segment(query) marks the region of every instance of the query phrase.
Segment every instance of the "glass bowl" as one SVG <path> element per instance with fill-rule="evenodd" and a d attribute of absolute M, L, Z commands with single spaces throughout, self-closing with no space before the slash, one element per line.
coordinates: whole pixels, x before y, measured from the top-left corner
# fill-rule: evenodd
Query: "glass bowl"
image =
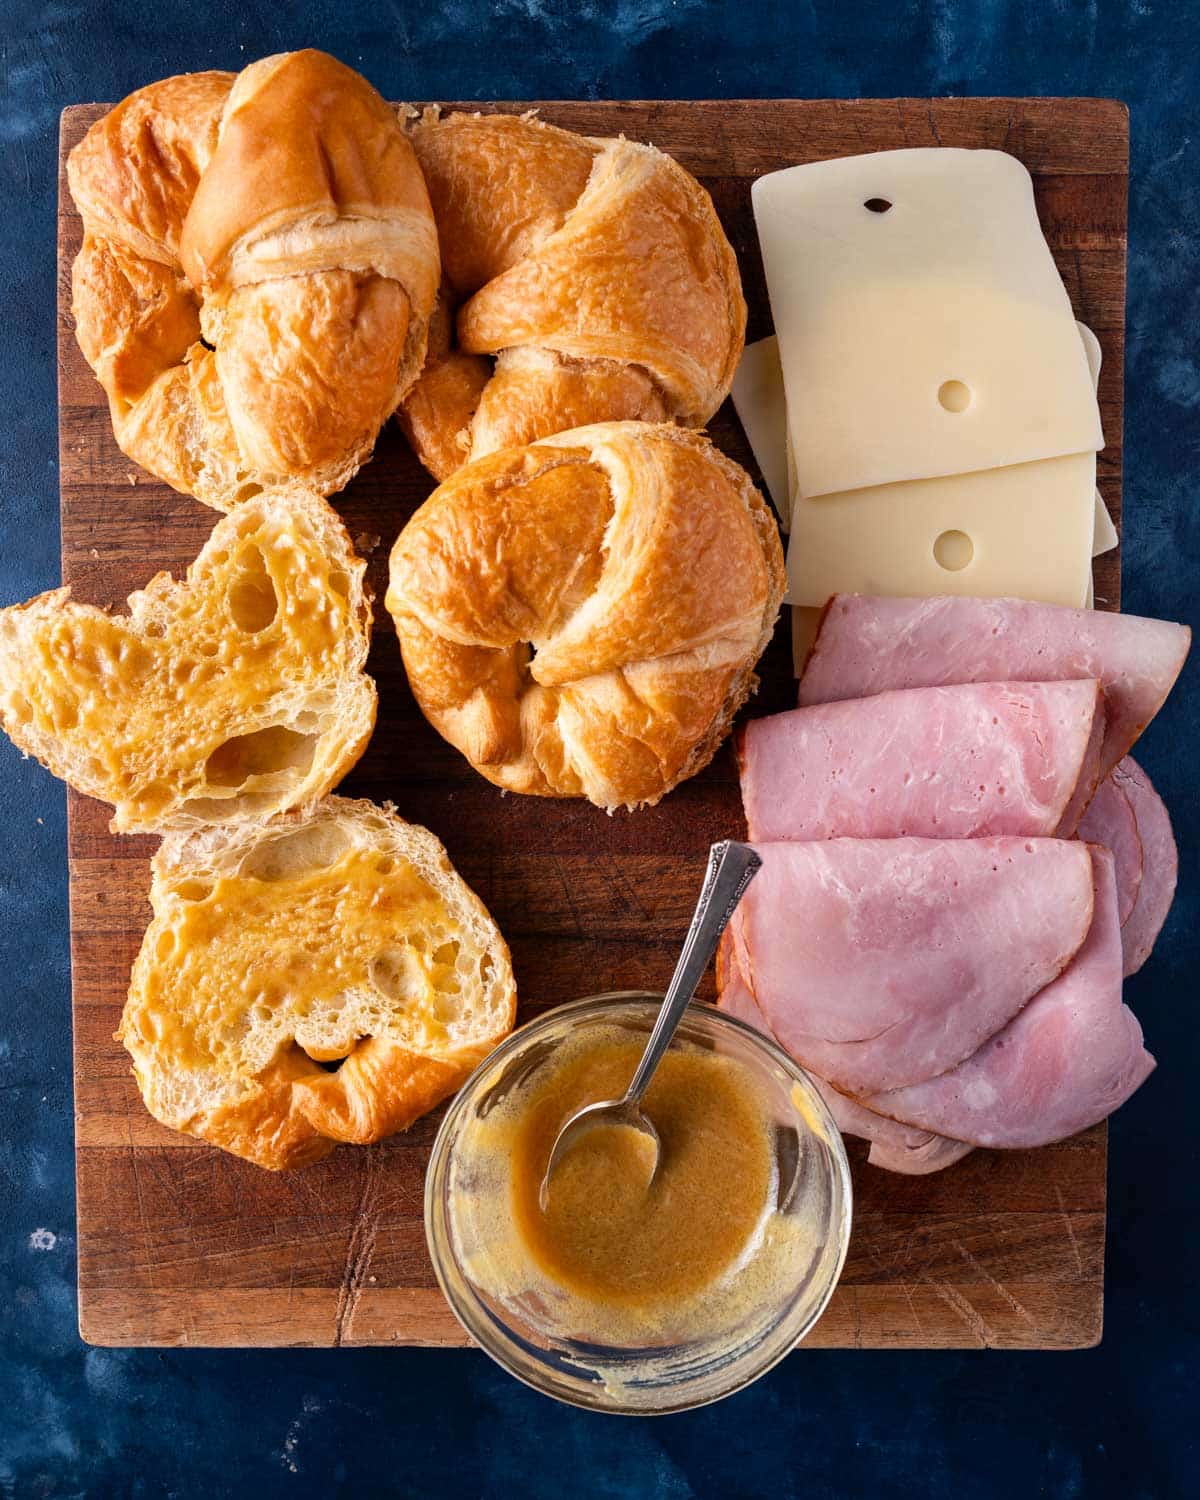
<path fill-rule="evenodd" d="M 754 1291 L 720 1327 L 674 1335 L 668 1329 L 625 1343 L 587 1341 L 565 1325 L 554 1299 L 531 1286 L 496 1291 L 487 1272 L 486 1224 L 497 1219 L 482 1210 L 485 1197 L 503 1210 L 494 1163 L 486 1168 L 472 1144 L 472 1127 L 514 1087 L 528 1083 L 567 1038 L 577 1039 L 582 1027 L 627 1030 L 639 1038 L 649 1034 L 663 997 L 643 992 L 620 992 L 581 1000 L 553 1009 L 515 1032 L 476 1069 L 450 1106 L 435 1141 L 426 1179 L 424 1224 L 438 1282 L 458 1320 L 475 1341 L 510 1373 L 536 1389 L 567 1403 L 594 1410 L 650 1415 L 682 1410 L 724 1398 L 765 1373 L 806 1336 L 827 1305 L 843 1266 L 851 1224 L 851 1183 L 845 1152 L 835 1123 L 808 1076 L 779 1048 L 755 1030 L 709 1005 L 692 1005 L 679 1026 L 678 1038 L 732 1057 L 749 1070 L 775 1123 L 776 1213 L 788 1232 L 773 1239 L 768 1266 L 741 1261 L 731 1277 L 752 1273 L 745 1284 Z"/>

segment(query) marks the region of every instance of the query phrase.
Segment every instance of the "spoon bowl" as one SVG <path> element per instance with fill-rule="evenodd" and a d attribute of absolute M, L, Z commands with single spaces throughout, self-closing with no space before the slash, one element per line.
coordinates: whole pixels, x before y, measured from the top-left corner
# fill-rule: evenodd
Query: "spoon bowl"
<path fill-rule="evenodd" d="M 661 1141 L 655 1124 L 636 1106 L 622 1100 L 599 1101 L 583 1107 L 568 1119 L 557 1136 L 540 1186 L 539 1203 L 543 1213 L 548 1211 L 550 1182 L 557 1168 L 586 1135 L 597 1129 L 623 1129 L 636 1133 L 646 1144 L 646 1156 L 649 1166 L 645 1186 L 648 1191 L 656 1175 L 661 1154 Z"/>

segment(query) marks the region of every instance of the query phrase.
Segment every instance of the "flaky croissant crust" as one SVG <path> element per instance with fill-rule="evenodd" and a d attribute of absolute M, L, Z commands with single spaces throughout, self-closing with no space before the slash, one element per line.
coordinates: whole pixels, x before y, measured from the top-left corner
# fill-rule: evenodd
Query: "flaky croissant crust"
<path fill-rule="evenodd" d="M 83 220 L 83 245 L 73 267 L 73 308 L 80 347 L 108 396 L 115 436 L 123 452 L 170 485 L 224 511 L 269 484 L 300 477 L 325 496 L 343 487 L 370 453 L 379 429 L 420 372 L 439 275 L 436 233 L 420 167 L 391 109 L 359 75 L 322 52 L 304 51 L 265 58 L 237 74 L 210 72 L 171 77 L 135 92 L 94 125 L 68 158 L 69 187 Z"/>
<path fill-rule="evenodd" d="M 423 463 L 441 480 L 470 459 L 594 422 L 629 419 L 703 426 L 727 395 L 743 344 L 746 314 L 737 263 L 708 194 L 678 163 L 652 147 L 620 139 L 589 139 L 525 116 L 455 114 L 444 118 L 431 109 L 410 124 L 410 137 L 427 179 L 442 248 L 444 283 L 425 373 L 401 406 L 401 421 Z"/>
<path fill-rule="evenodd" d="M 509 790 L 548 796 L 582 796 L 607 809 L 653 803 L 709 761 L 756 682 L 753 668 L 771 635 L 784 591 L 783 555 L 773 517 L 748 477 L 700 434 L 672 425 L 623 421 L 561 433 L 541 444 L 503 450 L 467 466 L 439 487 L 401 533 L 392 551 L 387 606 L 395 621 L 410 685 L 426 717 L 487 779 Z"/>

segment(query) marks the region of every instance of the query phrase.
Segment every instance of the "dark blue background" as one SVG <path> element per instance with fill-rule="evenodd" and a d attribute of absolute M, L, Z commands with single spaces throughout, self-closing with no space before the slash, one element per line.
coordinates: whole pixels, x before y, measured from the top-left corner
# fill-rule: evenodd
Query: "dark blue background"
<path fill-rule="evenodd" d="M 1101 1349 L 1069 1354 L 801 1352 L 753 1388 L 714 1409 L 643 1423 L 572 1413 L 523 1389 L 477 1353 L 406 1351 L 271 1352 L 103 1351 L 80 1344 L 75 1318 L 69 984 L 63 787 L 0 740 L 0 1491 L 6 1496 L 402 1493 L 419 1496 L 908 1497 L 1183 1497 L 1200 1491 L 1196 1432 L 1200 1342 L 1197 1294 L 1196 978 L 1200 813 L 1194 764 L 1200 728 L 1200 668 L 1194 666 L 1138 753 L 1170 803 L 1182 849 L 1182 895 L 1150 965 L 1127 988 L 1162 1066 L 1117 1120 L 1112 1136 L 1107 1325 Z M 1122 97 L 1133 109 L 1127 363 L 1125 609 L 1193 621 L 1200 545 L 1196 476 L 1200 445 L 1200 8 L 1186 0 L 973 0 L 798 0 L 720 5 L 691 0 L 516 0 L 415 4 L 357 0 L 289 7 L 273 0 L 27 5 L 0 3 L 0 602 L 12 602 L 58 583 L 54 343 L 56 143 L 60 108 L 75 101 L 116 99 L 152 78 L 203 67 L 237 68 L 265 52 L 316 44 L 358 67 L 390 98 L 1092 94 Z"/>

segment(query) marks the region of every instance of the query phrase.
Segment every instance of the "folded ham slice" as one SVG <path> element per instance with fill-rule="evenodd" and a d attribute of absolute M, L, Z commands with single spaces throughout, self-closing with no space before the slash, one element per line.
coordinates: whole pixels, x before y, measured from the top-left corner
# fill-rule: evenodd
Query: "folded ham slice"
<path fill-rule="evenodd" d="M 1133 974 L 1143 965 L 1150 953 L 1172 905 L 1178 874 L 1178 855 L 1169 814 L 1145 772 L 1131 757 L 1124 757 L 1111 779 L 1128 801 L 1135 818 L 1138 838 L 1142 851 L 1142 873 L 1132 908 L 1122 928 L 1125 975 Z"/>
<path fill-rule="evenodd" d="M 800 683 L 800 706 L 869 696 L 892 689 L 991 681 L 1039 681 L 1092 678 L 1101 681 L 1108 721 L 1101 756 L 1101 776 L 1114 768 L 1158 711 L 1179 674 L 1190 645 L 1190 631 L 1184 626 L 1152 619 L 1017 600 L 950 597 L 911 599 L 857 595 L 835 595 L 828 605 Z"/>
<path fill-rule="evenodd" d="M 965 1061 L 949 1071 L 904 1089 L 865 1096 L 862 1102 L 871 1109 L 920 1128 L 986 1146 L 1010 1148 L 1032 1147 L 1067 1138 L 1107 1117 L 1139 1087 L 1155 1066 L 1133 1013 L 1122 1002 L 1122 951 L 1113 860 L 1108 851 L 1091 845 L 1095 885 L 1095 916 L 1085 943 L 1066 970 Z"/>
<path fill-rule="evenodd" d="M 953 1164 L 975 1148 L 968 1143 L 957 1141 L 897 1122 L 842 1094 L 816 1075 L 810 1075 L 842 1134 L 858 1137 L 870 1142 L 868 1163 L 903 1175 L 927 1175 Z M 717 962 L 720 1008 L 770 1037 L 772 1033 L 739 969 L 732 944 L 723 939 Z"/>
<path fill-rule="evenodd" d="M 1132 805 L 1114 771 L 1100 783 L 1077 828 L 1077 838 L 1106 847 L 1113 854 L 1117 888 L 1119 920 L 1124 927 L 1135 906 L 1143 872 L 1143 850 Z"/>
<path fill-rule="evenodd" d="M 842 1134 L 860 1137 L 870 1142 L 868 1164 L 902 1175 L 929 1175 L 954 1164 L 975 1149 L 974 1145 L 893 1120 L 840 1093 L 822 1080 L 814 1076 L 814 1082 L 821 1093 Z"/>
<path fill-rule="evenodd" d="M 1114 855 L 1125 974 L 1134 974 L 1146 961 L 1170 910 L 1177 881 L 1178 856 L 1169 814 L 1145 773 L 1133 758 L 1127 756 L 1100 785 L 1077 830 L 1077 837 L 1106 847 Z"/>
<path fill-rule="evenodd" d="M 792 1056 L 844 1093 L 863 1096 L 921 1082 L 958 1064 L 999 1030 L 1066 967 L 1087 936 L 1092 917 L 1093 885 L 1089 845 L 1057 839 L 986 838 L 961 840 L 898 839 L 758 844 L 763 866 L 734 915 L 730 929 L 739 964 L 771 1032 Z"/>
<path fill-rule="evenodd" d="M 1097 785 L 1105 718 L 1100 685 L 1093 680 L 1037 683 L 987 683 L 888 691 L 873 697 L 804 707 L 748 723 L 738 743 L 742 788 L 750 839 L 801 841 L 849 837 L 967 838 L 991 835 L 1040 836 L 1071 833 Z"/>

